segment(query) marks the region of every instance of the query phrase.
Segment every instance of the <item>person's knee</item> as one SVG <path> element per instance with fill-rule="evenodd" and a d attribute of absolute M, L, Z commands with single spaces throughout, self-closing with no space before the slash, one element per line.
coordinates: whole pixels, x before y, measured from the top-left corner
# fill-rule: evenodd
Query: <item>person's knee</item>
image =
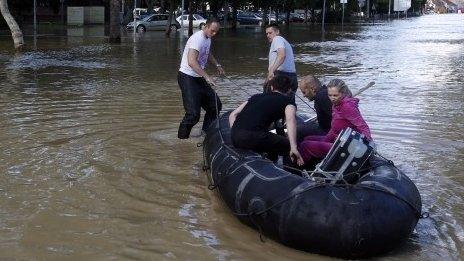
<path fill-rule="evenodd" d="M 215 114 L 219 114 L 219 113 L 222 109 L 222 104 L 219 98 L 216 98 L 216 100 L 213 100 L 206 109 L 206 111 Z"/>
<path fill-rule="evenodd" d="M 199 122 L 200 118 L 200 112 L 187 112 L 185 115 L 185 120 L 189 123 L 194 125 Z"/>
<path fill-rule="evenodd" d="M 195 124 L 199 122 L 201 114 L 200 116 L 200 113 L 194 113 L 196 114 L 192 114 L 191 118 L 192 120 Z"/>
<path fill-rule="evenodd" d="M 217 113 L 219 113 L 222 109 L 222 103 L 218 97 L 217 99 Z"/>

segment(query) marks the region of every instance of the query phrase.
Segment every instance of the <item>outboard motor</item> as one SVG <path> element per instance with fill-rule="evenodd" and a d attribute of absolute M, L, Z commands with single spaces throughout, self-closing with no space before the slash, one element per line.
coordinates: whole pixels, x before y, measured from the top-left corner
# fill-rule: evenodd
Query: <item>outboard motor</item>
<path fill-rule="evenodd" d="M 342 179 L 349 183 L 355 182 L 363 172 L 365 173 L 368 166 L 368 159 L 375 151 L 373 146 L 365 136 L 356 131 L 355 131 L 348 127 L 340 133 L 327 155 L 320 164 L 316 167 L 316 172 L 323 175 L 334 184 Z"/>

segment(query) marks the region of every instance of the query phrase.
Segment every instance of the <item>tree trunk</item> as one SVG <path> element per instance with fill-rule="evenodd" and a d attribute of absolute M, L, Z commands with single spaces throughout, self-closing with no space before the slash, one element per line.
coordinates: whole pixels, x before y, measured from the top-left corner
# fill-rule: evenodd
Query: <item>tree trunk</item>
<path fill-rule="evenodd" d="M 167 8 L 166 9 L 167 2 L 166 0 L 162 0 L 161 2 L 160 0 L 160 8 L 159 13 L 165 14 L 164 13 L 166 12 Z M 151 9 L 152 11 L 153 9 L 153 1 L 150 2 L 152 2 Z"/>
<path fill-rule="evenodd" d="M 316 17 L 315 8 L 312 8 L 311 11 L 311 20 L 312 24 L 315 24 L 316 20 Z"/>
<path fill-rule="evenodd" d="M 176 0 L 170 0 L 169 6 L 170 4 L 169 13 L 169 14 L 167 26 L 165 33 L 166 37 L 170 38 L 171 30 L 172 30 L 171 25 L 172 21 L 174 21 L 175 17 L 174 18 L 175 1 Z"/>
<path fill-rule="evenodd" d="M 286 13 L 286 25 L 289 25 L 290 23 L 290 12 L 292 12 L 288 9 Z"/>
<path fill-rule="evenodd" d="M 0 9 L 1 13 L 8 25 L 10 29 L 14 43 L 14 46 L 16 50 L 21 50 L 24 44 L 24 41 L 22 32 L 15 20 L 14 18 L 9 11 L 8 7 L 7 0 L 0 0 Z"/>
<path fill-rule="evenodd" d="M 263 9 L 262 25 L 262 26 L 266 26 L 269 23 L 270 17 L 271 14 L 268 12 L 268 8 L 266 5 Z"/>
<path fill-rule="evenodd" d="M 120 11 L 120 0 L 111 0 L 110 3 L 110 30 L 109 39 L 110 43 L 121 43 L 120 21 L 119 15 Z"/>
<path fill-rule="evenodd" d="M 233 0 L 232 3 L 232 27 L 230 27 L 234 30 L 237 29 L 237 18 L 238 4 L 238 0 Z"/>
<path fill-rule="evenodd" d="M 368 0 L 366 0 L 366 18 L 369 19 L 370 17 L 370 1 Z"/>
<path fill-rule="evenodd" d="M 218 17 L 219 6 L 218 5 L 218 0 L 213 0 L 215 1 L 210 1 L 210 9 L 212 13 L 212 16 L 217 19 Z"/>
<path fill-rule="evenodd" d="M 292 9 L 292 5 L 291 1 L 287 1 L 285 2 L 284 3 L 284 9 L 286 12 L 286 25 L 289 26 L 290 22 L 290 14 Z"/>
<path fill-rule="evenodd" d="M 308 8 L 309 7 L 305 6 L 304 21 L 305 24 L 309 23 L 308 22 Z"/>
<path fill-rule="evenodd" d="M 223 27 L 226 28 L 228 27 L 228 21 L 229 11 L 229 7 L 228 0 L 225 0 L 224 3 L 223 7 L 224 9 L 224 16 Z"/>
<path fill-rule="evenodd" d="M 193 15 L 194 7 L 193 9 L 194 2 L 193 0 L 189 0 L 189 21 L 188 36 L 191 37 L 189 36 L 193 35 Z"/>

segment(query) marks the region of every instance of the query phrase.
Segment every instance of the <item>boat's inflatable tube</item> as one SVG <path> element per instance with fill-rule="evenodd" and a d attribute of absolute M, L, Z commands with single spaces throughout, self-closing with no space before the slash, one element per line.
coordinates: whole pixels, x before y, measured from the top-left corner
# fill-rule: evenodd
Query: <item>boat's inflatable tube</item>
<path fill-rule="evenodd" d="M 420 217 L 421 205 L 420 194 L 411 180 L 388 161 L 373 157 L 370 162 L 375 167 L 355 184 L 333 184 L 318 182 L 289 173 L 258 154 L 250 151 L 235 148 L 231 145 L 228 118 L 229 113 L 225 113 L 207 131 L 203 146 L 206 167 L 210 169 L 210 177 L 211 187 L 217 189 L 228 206 L 241 221 L 257 229 L 264 234 L 288 246 L 307 251 L 326 255 L 349 258 L 369 257 L 388 251 L 410 236 Z"/>

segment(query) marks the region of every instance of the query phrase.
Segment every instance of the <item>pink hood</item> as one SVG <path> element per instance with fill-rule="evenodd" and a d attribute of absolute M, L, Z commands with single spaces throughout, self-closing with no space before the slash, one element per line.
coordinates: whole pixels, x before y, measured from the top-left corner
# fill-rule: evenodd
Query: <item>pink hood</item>
<path fill-rule="evenodd" d="M 334 142 L 339 133 L 345 128 L 350 127 L 355 130 L 359 132 L 365 136 L 370 140 L 372 140 L 370 130 L 367 124 L 362 117 L 360 112 L 358 108 L 359 99 L 350 97 L 344 97 L 338 105 L 332 105 L 332 117 L 331 128 L 329 132 L 326 136 L 326 141 L 330 142 Z"/>

